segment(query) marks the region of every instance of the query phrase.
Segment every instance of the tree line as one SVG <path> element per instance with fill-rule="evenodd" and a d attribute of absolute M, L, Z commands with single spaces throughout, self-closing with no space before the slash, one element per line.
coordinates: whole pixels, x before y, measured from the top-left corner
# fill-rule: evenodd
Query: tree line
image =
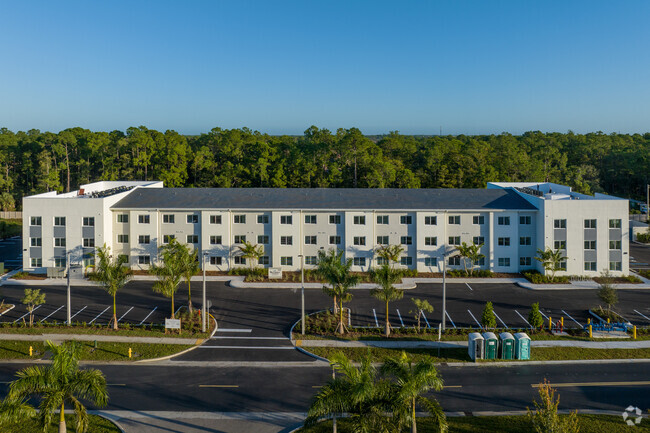
<path fill-rule="evenodd" d="M 630 198 L 644 198 L 650 170 L 650 134 L 558 133 L 527 132 L 518 136 L 505 133 L 495 135 L 421 136 L 403 135 L 396 131 L 371 139 L 356 128 L 333 131 L 312 126 L 301 136 L 274 136 L 245 128 L 229 129 L 214 128 L 210 132 L 195 136 L 186 136 L 172 130 L 161 132 L 141 126 L 121 131 L 93 131 L 77 127 L 55 133 L 36 130 L 14 132 L 0 127 L 0 208 L 6 211 L 18 206 L 22 196 L 55 190 L 62 192 L 73 190 L 82 184 L 100 180 L 163 180 L 168 187 L 254 187 L 473 188 L 484 188 L 487 181 L 547 181 L 571 185 L 577 191 L 586 193 L 603 192 Z"/>

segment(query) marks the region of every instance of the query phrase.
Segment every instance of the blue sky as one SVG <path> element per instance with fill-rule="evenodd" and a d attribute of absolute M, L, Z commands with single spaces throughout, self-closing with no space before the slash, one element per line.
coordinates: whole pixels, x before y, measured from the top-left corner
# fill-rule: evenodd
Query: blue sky
<path fill-rule="evenodd" d="M 649 132 L 650 128 L 650 27 L 650 2 L 644 1 L 344 1 L 60 1 L 1 1 L 0 124 L 14 130 L 36 129 L 57 131 L 74 125 L 101 131 L 141 125 L 160 130 L 172 129 L 189 134 L 207 132 L 214 127 L 232 128 L 245 127 L 274 134 L 300 134 L 312 124 L 329 129 L 357 127 L 369 135 L 395 130 L 411 134 L 446 134 L 521 133 L 529 130 L 560 131 Z"/>

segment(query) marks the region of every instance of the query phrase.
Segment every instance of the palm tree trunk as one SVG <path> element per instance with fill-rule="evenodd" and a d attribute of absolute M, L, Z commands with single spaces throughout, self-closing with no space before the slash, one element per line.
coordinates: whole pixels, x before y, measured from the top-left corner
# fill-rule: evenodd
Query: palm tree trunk
<path fill-rule="evenodd" d="M 115 330 L 119 329 L 118 328 L 116 313 L 116 298 L 114 294 L 113 296 L 113 329 Z"/>
<path fill-rule="evenodd" d="M 388 337 L 389 337 L 390 333 L 389 314 L 389 303 L 390 302 L 386 301 L 386 315 L 385 332 L 385 336 Z"/>
<path fill-rule="evenodd" d="M 412 424 L 411 433 L 417 433 L 416 414 L 415 407 L 416 409 L 415 402 L 415 398 L 413 398 L 412 403 Z"/>
<path fill-rule="evenodd" d="M 344 334 L 343 319 L 343 313 L 342 302 L 342 298 L 341 298 L 339 314 L 340 316 L 340 324 L 339 322 L 340 330 L 340 334 L 342 335 Z"/>
<path fill-rule="evenodd" d="M 193 309 L 191 297 L 191 283 L 189 279 L 188 282 L 188 309 L 190 313 L 190 315 L 193 311 Z"/>
<path fill-rule="evenodd" d="M 175 311 L 174 300 L 174 296 L 172 293 L 171 300 L 171 318 L 174 319 L 175 319 Z"/>
<path fill-rule="evenodd" d="M 66 433 L 67 431 L 65 419 L 64 407 L 64 403 L 62 401 L 60 412 L 59 433 Z"/>

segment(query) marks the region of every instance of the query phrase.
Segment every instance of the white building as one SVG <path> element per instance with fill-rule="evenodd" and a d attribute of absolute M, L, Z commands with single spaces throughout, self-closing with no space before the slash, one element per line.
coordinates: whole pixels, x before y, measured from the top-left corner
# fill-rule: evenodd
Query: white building
<path fill-rule="evenodd" d="M 373 251 L 380 245 L 401 244 L 404 248 L 400 266 L 424 272 L 441 272 L 443 251 L 451 251 L 462 242 L 481 244 L 484 257 L 476 267 L 501 272 L 517 272 L 528 269 L 544 270 L 535 258 L 537 249 L 562 249 L 567 258 L 564 273 L 570 275 L 597 275 L 606 268 L 617 274 L 628 274 L 628 201 L 599 194 L 588 196 L 572 192 L 570 187 L 548 183 L 489 183 L 487 189 L 287 189 L 163 188 L 162 182 L 97 182 L 67 194 L 46 193 L 23 198 L 24 269 L 43 272 L 50 267 L 63 267 L 68 253 L 73 263 L 93 264 L 92 249 L 105 243 L 114 253 L 128 255 L 131 268 L 144 270 L 157 261 L 157 249 L 174 237 L 205 254 L 208 270 L 225 270 L 247 264 L 238 254 L 238 246 L 245 241 L 263 245 L 265 253 L 259 263 L 263 266 L 298 271 L 302 254 L 307 268 L 315 266 L 318 249 L 341 248 L 354 262 L 353 270 L 365 271 L 378 263 Z M 459 257 L 448 257 L 449 268 L 462 268 Z"/>

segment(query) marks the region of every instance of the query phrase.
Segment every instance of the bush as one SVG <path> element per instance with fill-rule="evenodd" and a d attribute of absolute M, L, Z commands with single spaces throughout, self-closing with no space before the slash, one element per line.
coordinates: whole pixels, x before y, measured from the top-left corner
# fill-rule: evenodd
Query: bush
<path fill-rule="evenodd" d="M 474 270 L 473 274 L 468 276 L 464 270 L 448 270 L 447 275 L 451 277 L 465 278 L 469 277 L 482 278 L 490 278 L 494 277 L 494 273 L 489 270 Z"/>
<path fill-rule="evenodd" d="M 636 237 L 636 240 L 639 242 L 646 243 L 650 243 L 650 231 L 643 233 L 638 233 Z"/>
<path fill-rule="evenodd" d="M 551 281 L 549 277 L 542 274 L 535 270 L 529 271 L 523 271 L 522 273 L 524 277 L 534 284 L 540 284 L 561 283 L 565 283 L 569 282 L 570 277 L 566 276 L 556 276 L 554 281 Z"/>

